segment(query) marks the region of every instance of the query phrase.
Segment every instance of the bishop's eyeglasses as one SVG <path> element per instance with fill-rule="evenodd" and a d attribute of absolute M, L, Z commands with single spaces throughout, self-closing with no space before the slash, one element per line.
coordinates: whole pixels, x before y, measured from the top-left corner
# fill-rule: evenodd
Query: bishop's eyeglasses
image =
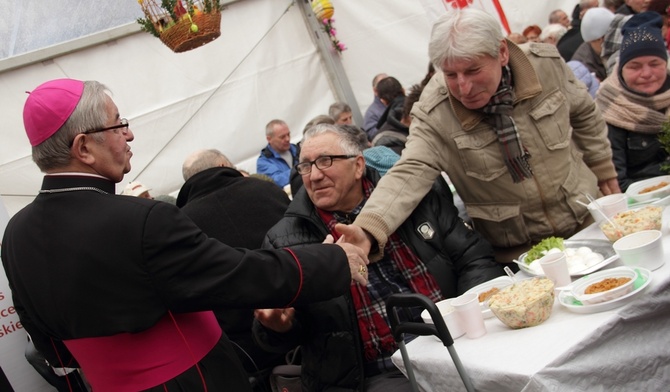
<path fill-rule="evenodd" d="M 100 128 L 98 129 L 88 130 L 81 133 L 86 134 L 90 134 L 112 130 L 125 128 L 125 130 L 122 130 L 122 133 L 126 133 L 128 129 L 129 125 L 129 123 L 127 119 L 123 118 L 120 119 L 120 124 L 108 127 Z"/>

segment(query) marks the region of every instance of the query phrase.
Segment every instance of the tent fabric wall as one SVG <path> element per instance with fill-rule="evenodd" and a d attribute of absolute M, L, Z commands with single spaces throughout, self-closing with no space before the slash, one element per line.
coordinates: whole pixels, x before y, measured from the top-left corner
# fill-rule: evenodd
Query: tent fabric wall
<path fill-rule="evenodd" d="M 282 118 L 288 122 L 294 140 L 298 141 L 305 123 L 314 116 L 324 113 L 335 99 L 318 53 L 297 7 L 289 0 L 246 0 L 229 5 L 222 13 L 221 37 L 209 44 L 189 52 L 175 54 L 149 34 L 140 33 L 0 74 L 0 106 L 3 112 L 2 141 L 0 145 L 0 191 L 11 214 L 30 202 L 39 188 L 42 175 L 31 161 L 30 148 L 24 135 L 21 114 L 27 91 L 49 79 L 65 77 L 98 80 L 109 86 L 122 115 L 129 119 L 136 138 L 131 144 L 133 153 L 132 170 L 123 181 L 140 180 L 159 194 L 177 191 L 182 183 L 181 164 L 186 155 L 199 148 L 218 148 L 243 169 L 254 172 L 257 154 L 265 144 L 264 126 L 272 118 Z M 447 1 L 431 0 L 392 2 L 381 0 L 334 0 L 337 37 L 349 47 L 341 56 L 342 63 L 362 112 L 372 100 L 371 79 L 376 73 L 383 72 L 395 76 L 406 88 L 422 79 L 428 66 L 427 45 L 432 23 L 445 9 Z M 518 0 L 502 2 L 504 8 L 518 12 L 540 24 L 553 8 L 571 10 L 576 0 L 558 0 L 536 5 L 534 15 Z M 512 17 L 510 11 L 510 25 L 520 28 L 531 21 Z M 475 0 L 472 5 L 486 9 L 490 0 Z"/>

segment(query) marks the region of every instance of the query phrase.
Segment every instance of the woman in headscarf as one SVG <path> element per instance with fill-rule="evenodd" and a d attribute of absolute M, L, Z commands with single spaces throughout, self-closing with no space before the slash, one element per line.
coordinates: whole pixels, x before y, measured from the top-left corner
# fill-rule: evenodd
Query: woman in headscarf
<path fill-rule="evenodd" d="M 659 140 L 659 135 L 670 114 L 670 80 L 667 67 L 668 54 L 661 30 L 663 22 L 661 16 L 655 12 L 644 12 L 632 16 L 622 29 L 623 37 L 617 69 L 601 85 L 596 97 L 596 101 L 608 126 L 608 135 L 612 146 L 614 163 L 618 173 L 618 179 L 621 190 L 625 191 L 630 184 L 637 181 L 667 174 L 663 167 L 665 163 L 670 165 L 668 153 Z"/>

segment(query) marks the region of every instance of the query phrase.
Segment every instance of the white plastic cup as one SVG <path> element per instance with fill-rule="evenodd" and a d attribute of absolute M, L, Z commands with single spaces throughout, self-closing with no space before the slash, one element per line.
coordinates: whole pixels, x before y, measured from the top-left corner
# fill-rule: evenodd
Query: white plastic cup
<path fill-rule="evenodd" d="M 627 204 L 628 200 L 627 194 L 620 193 L 604 196 L 595 200 L 600 207 L 602 212 L 609 218 L 620 212 L 627 210 L 628 206 Z M 588 209 L 597 224 L 599 224 L 606 219 L 597 209 L 597 208 L 593 202 L 588 204 Z"/>
<path fill-rule="evenodd" d="M 538 261 L 546 277 L 548 278 L 554 283 L 555 287 L 561 287 L 571 285 L 571 278 L 567 263 L 567 255 L 563 252 L 554 253 L 548 254 L 539 259 Z"/>
<path fill-rule="evenodd" d="M 457 315 L 461 326 L 465 333 L 466 337 L 473 339 L 479 338 L 487 333 L 482 312 L 480 307 L 477 293 L 473 292 L 464 294 L 452 300 L 451 304 L 455 309 Z"/>
<path fill-rule="evenodd" d="M 462 327 L 455 309 L 451 304 L 454 298 L 449 298 L 437 302 L 436 305 L 442 316 L 451 335 L 452 339 L 457 339 L 466 333 L 462 328 Z M 423 310 L 421 314 L 424 323 L 431 324 L 435 324 L 428 310 Z"/>
<path fill-rule="evenodd" d="M 640 267 L 652 270 L 658 269 L 665 264 L 662 236 L 662 232 L 658 230 L 645 230 L 626 235 L 618 240 L 613 244 L 613 248 L 624 264 L 630 267 Z"/>

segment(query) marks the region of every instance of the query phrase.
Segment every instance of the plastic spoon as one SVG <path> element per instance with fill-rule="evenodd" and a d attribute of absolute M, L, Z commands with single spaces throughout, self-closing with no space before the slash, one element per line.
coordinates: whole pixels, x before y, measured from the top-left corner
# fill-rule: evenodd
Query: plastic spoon
<path fill-rule="evenodd" d="M 517 283 L 517 280 L 513 271 L 507 266 L 506 267 L 505 265 L 504 270 L 511 279 L 514 284 Z"/>
<path fill-rule="evenodd" d="M 605 214 L 600 205 L 590 194 L 586 193 L 584 193 L 584 194 L 589 201 L 594 205 L 596 210 L 602 215 L 607 222 L 611 224 L 613 228 L 617 231 L 617 235 L 620 237 L 623 237 L 623 235 L 620 227 Z"/>

